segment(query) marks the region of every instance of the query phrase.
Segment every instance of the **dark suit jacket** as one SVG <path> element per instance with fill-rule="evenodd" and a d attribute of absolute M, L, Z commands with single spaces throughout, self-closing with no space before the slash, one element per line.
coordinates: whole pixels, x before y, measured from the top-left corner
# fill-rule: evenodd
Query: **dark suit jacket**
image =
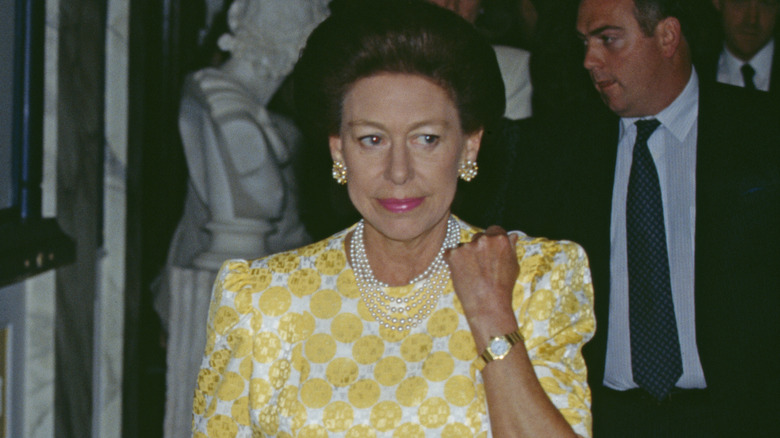
<path fill-rule="evenodd" d="M 755 428 L 779 428 L 773 418 L 780 410 L 780 259 L 780 136 L 776 115 L 771 111 L 767 96 L 724 85 L 702 83 L 699 106 L 696 185 L 695 289 L 697 345 L 712 401 L 713 421 L 722 422 L 723 436 L 764 436 L 747 433 Z M 597 328 L 595 337 L 584 349 L 595 405 L 599 403 L 603 379 L 609 304 L 610 217 L 618 135 L 618 120 L 615 115 L 589 116 L 566 126 L 516 126 L 523 133 L 514 136 L 526 139 L 519 146 L 518 159 L 503 217 L 496 220 L 509 229 L 521 229 L 529 234 L 576 241 L 584 247 L 589 256 L 595 293 Z"/>
<path fill-rule="evenodd" d="M 780 99 L 780 55 L 778 52 L 780 49 L 780 39 L 776 36 L 770 76 L 769 93 L 774 97 L 775 105 Z M 703 81 L 712 82 L 717 82 L 717 75 L 719 59 L 721 51 L 718 51 L 706 56 L 697 68 L 699 71 L 700 77 Z"/>

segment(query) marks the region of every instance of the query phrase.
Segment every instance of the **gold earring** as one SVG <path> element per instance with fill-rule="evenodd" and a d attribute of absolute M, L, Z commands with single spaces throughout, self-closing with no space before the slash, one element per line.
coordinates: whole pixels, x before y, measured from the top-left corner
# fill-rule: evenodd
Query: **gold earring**
<path fill-rule="evenodd" d="M 340 160 L 337 160 L 333 162 L 332 172 L 332 176 L 338 184 L 343 185 L 347 183 L 347 168 L 344 162 Z"/>
<path fill-rule="evenodd" d="M 460 167 L 458 170 L 459 177 L 466 182 L 470 182 L 474 178 L 477 176 L 478 170 L 478 166 L 476 162 L 471 160 L 466 160 L 462 162 Z"/>

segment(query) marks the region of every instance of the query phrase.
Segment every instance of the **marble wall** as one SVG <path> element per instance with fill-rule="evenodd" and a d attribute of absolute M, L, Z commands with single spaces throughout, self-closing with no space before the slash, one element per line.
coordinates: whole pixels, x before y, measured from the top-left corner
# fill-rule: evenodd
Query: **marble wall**
<path fill-rule="evenodd" d="M 124 334 L 126 209 L 127 181 L 128 72 L 129 32 L 129 2 L 118 0 L 109 0 L 107 8 L 105 106 L 104 112 L 105 134 L 104 158 L 103 217 L 104 240 L 98 267 L 98 279 L 96 296 L 93 368 L 93 436 L 103 438 L 120 437 L 122 429 L 122 382 Z"/>
<path fill-rule="evenodd" d="M 10 361 L 7 400 L 7 437 L 120 437 L 122 429 L 122 387 L 124 320 L 127 151 L 128 1 L 118 0 L 104 2 L 48 0 L 46 4 L 43 195 L 43 217 L 56 217 L 65 231 L 77 240 L 77 262 L 73 265 L 40 275 L 0 290 L 0 329 L 9 328 Z"/>
<path fill-rule="evenodd" d="M 6 437 L 54 437 L 55 361 L 54 335 L 55 331 L 55 313 L 56 273 L 51 271 L 16 284 L 0 289 L 0 328 L 9 329 L 8 374 L 6 401 Z M 49 0 L 46 4 L 45 52 L 46 56 L 45 72 L 43 180 L 42 185 L 42 210 L 44 217 L 53 217 L 56 213 L 57 159 L 58 155 L 56 138 L 57 124 L 56 114 L 57 76 L 57 29 L 59 0 Z"/>
<path fill-rule="evenodd" d="M 5 414 L 7 415 L 5 437 L 54 437 L 54 347 L 54 272 L 49 272 L 23 282 L 0 289 L 0 329 L 8 329 L 8 363 Z"/>
<path fill-rule="evenodd" d="M 104 254 L 100 245 L 104 237 L 102 228 L 103 200 L 104 113 L 105 47 L 105 3 L 85 0 L 60 0 L 57 19 L 52 25 L 57 28 L 57 94 L 52 97 L 57 128 L 54 138 L 54 146 L 57 151 L 56 215 L 59 225 L 76 242 L 76 259 L 74 263 L 57 270 L 55 333 L 56 360 L 55 365 L 55 427 L 58 437 L 89 437 L 92 426 L 92 413 L 94 405 L 94 362 L 95 334 L 99 329 L 96 325 L 95 315 L 99 300 L 97 289 L 99 278 L 98 266 Z"/>

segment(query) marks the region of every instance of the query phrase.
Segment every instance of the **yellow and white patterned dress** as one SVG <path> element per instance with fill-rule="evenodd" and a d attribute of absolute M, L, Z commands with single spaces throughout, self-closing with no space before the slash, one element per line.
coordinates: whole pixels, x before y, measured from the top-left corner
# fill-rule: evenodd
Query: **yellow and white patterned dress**
<path fill-rule="evenodd" d="M 451 281 L 431 316 L 416 328 L 401 332 L 381 328 L 364 306 L 345 252 L 344 239 L 351 228 L 313 245 L 249 262 L 241 260 L 227 261 L 217 275 L 208 317 L 207 343 L 194 397 L 193 437 L 228 437 L 276 436 L 281 437 L 491 437 L 482 377 L 472 364 L 477 356 L 474 341 Z M 581 348 L 592 336 L 595 328 L 592 286 L 585 252 L 574 243 L 521 236 L 516 247 L 521 270 L 514 291 L 513 304 L 534 369 L 546 393 L 579 435 L 591 436 L 590 396 Z M 463 243 L 479 230 L 459 221 Z M 411 286 L 386 288 L 387 295 L 408 293 Z"/>

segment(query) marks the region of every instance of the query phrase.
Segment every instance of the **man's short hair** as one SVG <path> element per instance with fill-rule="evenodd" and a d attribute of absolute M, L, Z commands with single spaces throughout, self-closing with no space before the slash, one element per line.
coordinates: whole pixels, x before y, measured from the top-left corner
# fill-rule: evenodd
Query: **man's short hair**
<path fill-rule="evenodd" d="M 675 17 L 680 21 L 683 35 L 687 37 L 687 27 L 689 14 L 686 5 L 692 2 L 689 0 L 634 0 L 635 9 L 634 10 L 635 17 L 643 33 L 647 36 L 652 36 L 657 25 L 660 21 L 668 17 Z"/>
<path fill-rule="evenodd" d="M 649 36 L 653 35 L 656 27 L 660 21 L 668 17 L 674 17 L 679 21 L 682 33 L 691 52 L 693 63 L 697 64 L 706 60 L 714 53 L 719 53 L 721 47 L 717 42 L 719 38 L 716 30 L 718 18 L 710 0 L 634 0 L 634 15 L 644 35 Z"/>

